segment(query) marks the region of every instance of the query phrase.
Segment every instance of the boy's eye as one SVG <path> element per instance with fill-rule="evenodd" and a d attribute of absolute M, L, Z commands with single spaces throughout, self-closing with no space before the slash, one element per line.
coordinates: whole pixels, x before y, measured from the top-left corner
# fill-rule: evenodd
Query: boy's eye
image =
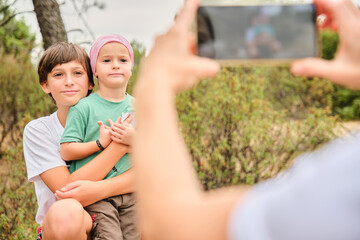
<path fill-rule="evenodd" d="M 55 77 L 59 77 L 63 75 L 60 73 L 55 73 L 54 75 Z"/>
<path fill-rule="evenodd" d="M 82 75 L 82 72 L 78 71 L 74 73 L 76 74 L 74 75 Z"/>

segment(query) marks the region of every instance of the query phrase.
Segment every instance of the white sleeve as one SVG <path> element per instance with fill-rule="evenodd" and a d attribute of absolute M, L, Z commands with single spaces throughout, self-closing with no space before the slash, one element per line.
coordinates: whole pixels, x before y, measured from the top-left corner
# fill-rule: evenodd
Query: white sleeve
<path fill-rule="evenodd" d="M 332 240 L 345 239 L 360 239 L 360 213 L 359 209 L 360 199 L 360 143 L 359 139 L 348 139 L 335 141 L 318 151 L 303 155 L 297 160 L 293 167 L 280 176 L 257 185 L 251 190 L 243 202 L 239 202 L 233 210 L 229 222 L 229 239 L 273 240 L 322 239 Z"/>
<path fill-rule="evenodd" d="M 32 121 L 25 127 L 23 137 L 23 144 L 24 154 L 28 176 L 29 181 L 34 181 L 38 180 L 40 174 L 50 169 L 61 166 L 66 166 L 66 163 L 62 159 L 60 155 L 60 144 L 51 134 L 51 133 L 42 122 Z"/>

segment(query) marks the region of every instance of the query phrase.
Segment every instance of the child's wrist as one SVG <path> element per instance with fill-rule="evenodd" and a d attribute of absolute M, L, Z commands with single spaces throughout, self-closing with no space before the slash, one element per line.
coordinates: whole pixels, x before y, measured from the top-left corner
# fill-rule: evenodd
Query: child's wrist
<path fill-rule="evenodd" d="M 102 143 L 101 145 L 99 138 L 97 141 L 96 139 L 96 143 L 100 150 L 102 151 L 106 148 L 104 147 L 103 147 Z"/>

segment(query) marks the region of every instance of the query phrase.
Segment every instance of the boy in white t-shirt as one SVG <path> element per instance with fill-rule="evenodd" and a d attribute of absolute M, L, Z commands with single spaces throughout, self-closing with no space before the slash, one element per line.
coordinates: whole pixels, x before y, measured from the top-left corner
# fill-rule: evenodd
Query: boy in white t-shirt
<path fill-rule="evenodd" d="M 81 47 L 70 43 L 56 43 L 45 51 L 39 63 L 38 70 L 39 79 L 42 89 L 52 97 L 57 107 L 57 111 L 49 116 L 36 119 L 26 125 L 23 136 L 24 153 L 29 181 L 34 182 L 38 205 L 36 220 L 42 227 L 42 232 L 45 239 L 86 239 L 93 224 L 90 216 L 82 207 L 89 204 L 111 196 L 133 192 L 133 186 L 132 182 L 133 174 L 130 170 L 120 176 L 105 181 L 101 181 L 121 157 L 130 150 L 128 146 L 113 142 L 89 164 L 71 174 L 60 155 L 60 142 L 69 109 L 81 99 L 87 96 L 91 91 L 94 84 L 88 55 Z M 62 196 L 66 195 L 74 198 L 56 201 L 53 193 L 60 190 Z M 73 190 L 81 189 L 85 191 L 76 193 L 65 191 L 68 183 L 72 183 Z M 93 181 L 82 181 L 72 182 L 85 179 Z"/>

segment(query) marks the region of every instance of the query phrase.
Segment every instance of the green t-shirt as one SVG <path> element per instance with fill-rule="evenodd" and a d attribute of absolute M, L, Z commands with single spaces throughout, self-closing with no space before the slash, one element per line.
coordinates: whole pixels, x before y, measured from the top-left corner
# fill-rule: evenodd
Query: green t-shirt
<path fill-rule="evenodd" d="M 96 92 L 91 94 L 87 97 L 82 99 L 74 106 L 70 108 L 67 118 L 65 129 L 60 142 L 62 143 L 67 142 L 89 142 L 99 139 L 100 131 L 97 122 L 101 121 L 109 127 L 108 119 L 110 119 L 114 122 L 119 118 L 117 117 L 127 115 L 133 111 L 132 102 L 134 98 L 127 93 L 124 100 L 120 102 L 112 102 L 102 98 Z M 131 166 L 129 154 L 125 154 L 116 164 L 114 168 L 108 173 L 105 179 L 114 177 L 128 170 Z M 99 151 L 91 155 L 80 160 L 72 160 L 69 170 L 71 173 L 83 166 L 99 154 L 101 152 Z"/>

